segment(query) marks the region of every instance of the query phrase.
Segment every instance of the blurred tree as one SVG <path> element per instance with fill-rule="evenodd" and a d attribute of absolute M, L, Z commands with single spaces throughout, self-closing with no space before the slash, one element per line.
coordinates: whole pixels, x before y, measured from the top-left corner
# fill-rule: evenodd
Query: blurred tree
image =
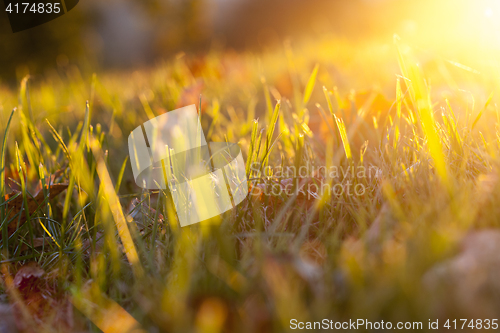
<path fill-rule="evenodd" d="M 82 29 L 89 20 L 83 11 L 78 7 L 64 15 L 52 21 L 30 29 L 16 33 L 12 33 L 7 16 L 2 5 L 2 10 L 0 13 L 0 51 L 0 78 L 8 81 L 13 82 L 16 77 L 16 71 L 21 75 L 27 72 L 28 67 L 30 72 L 37 72 L 47 67 L 56 67 L 57 56 L 64 55 L 68 57 L 76 57 L 82 54 L 84 50 L 84 46 L 81 39 L 82 33 Z"/>
<path fill-rule="evenodd" d="M 77 64 L 90 63 L 94 69 L 98 64 L 107 68 L 146 64 L 155 59 L 181 50 L 194 49 L 207 44 L 210 34 L 207 24 L 208 20 L 204 6 L 205 0 L 119 0 L 100 1 L 96 0 L 81 1 L 76 8 L 61 17 L 42 25 L 17 33 L 12 33 L 5 10 L 0 12 L 0 66 L 0 80 L 15 83 L 16 76 L 21 76 L 28 72 L 37 74 L 47 68 L 57 67 L 57 59 L 65 59 Z"/>
<path fill-rule="evenodd" d="M 80 1 L 76 8 L 61 17 L 35 28 L 12 34 L 5 11 L 0 12 L 0 79 L 15 82 L 16 72 L 35 74 L 47 68 L 55 67 L 58 59 L 81 65 L 88 63 L 94 71 L 99 65 L 106 68 L 147 65 L 158 59 L 180 51 L 194 52 L 206 49 L 214 39 L 222 40 L 227 47 L 242 48 L 253 48 L 281 42 L 289 36 L 310 38 L 312 32 L 322 25 L 321 32 L 329 31 L 350 38 L 364 38 L 381 37 L 390 42 L 393 33 L 402 31 L 398 25 L 405 20 L 409 23 L 415 10 L 409 3 L 393 0 L 307 0 L 90 0 Z M 412 6 L 418 6 L 433 0 L 421 0 Z"/>

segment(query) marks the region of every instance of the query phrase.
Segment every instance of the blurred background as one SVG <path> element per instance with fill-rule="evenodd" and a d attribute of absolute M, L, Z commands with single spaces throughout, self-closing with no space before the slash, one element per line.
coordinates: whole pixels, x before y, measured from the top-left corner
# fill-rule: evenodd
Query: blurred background
<path fill-rule="evenodd" d="M 405 41 L 428 50 L 439 50 L 444 56 L 451 57 L 466 52 L 477 60 L 484 48 L 497 50 L 500 46 L 498 35 L 500 28 L 500 2 L 491 0 L 432 0 L 354 0 L 344 1 L 322 0 L 234 0 L 84 0 L 76 8 L 52 22 L 15 34 L 11 32 L 5 12 L 0 13 L 0 77 L 4 82 L 15 83 L 26 73 L 35 74 L 69 63 L 75 64 L 82 68 L 100 68 L 111 69 L 154 65 L 157 61 L 178 53 L 201 54 L 211 49 L 258 50 L 283 46 L 283 40 L 306 41 L 326 33 L 354 43 L 366 43 L 377 41 L 391 45 L 393 34 L 398 33 Z"/>

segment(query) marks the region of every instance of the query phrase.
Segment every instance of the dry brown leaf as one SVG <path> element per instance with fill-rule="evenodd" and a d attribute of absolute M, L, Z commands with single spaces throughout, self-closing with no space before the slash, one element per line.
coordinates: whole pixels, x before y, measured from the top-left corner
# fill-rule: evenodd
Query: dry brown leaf
<path fill-rule="evenodd" d="M 29 332 L 33 331 L 34 327 L 29 327 L 28 322 L 49 327 L 56 331 L 69 331 L 73 326 L 73 309 L 69 300 L 66 296 L 58 292 L 57 287 L 57 282 L 52 278 L 47 276 L 42 268 L 35 262 L 31 262 L 19 269 L 16 274 L 12 283 L 13 287 L 17 289 L 20 297 L 14 303 L 14 314 L 18 328 L 24 331 Z M 29 316 L 29 318 L 24 317 Z"/>
<path fill-rule="evenodd" d="M 4 200 L 7 201 L 17 195 L 18 196 L 7 203 L 7 212 L 12 209 L 8 217 L 8 220 L 13 219 L 10 223 L 8 227 L 8 231 L 9 235 L 13 233 L 17 227 L 18 218 L 14 218 L 22 209 L 25 210 L 25 207 L 23 207 L 23 197 L 20 191 L 13 191 L 12 193 L 5 195 Z M 27 201 L 28 210 L 31 215 L 36 211 L 40 204 L 42 204 L 45 198 L 44 193 L 41 189 L 33 198 L 28 196 Z M 52 184 L 50 187 L 49 197 L 53 198 L 68 188 L 68 184 Z M 22 214 L 19 225 L 21 225 L 27 220 L 26 214 Z M 49 185 L 45 185 L 45 189 L 49 189 Z"/>
<path fill-rule="evenodd" d="M 18 170 L 14 169 L 7 169 L 5 175 L 5 184 L 13 191 L 21 191 L 21 182 Z M 26 187 L 30 193 L 38 193 L 42 188 L 42 184 L 41 180 L 37 178 L 32 180 L 31 181 L 27 179 L 27 175 L 30 173 L 23 169 L 24 170 L 23 174 L 25 179 L 27 180 Z M 64 167 L 58 170 L 57 170 L 46 179 L 46 183 L 55 184 L 56 180 L 63 176 L 67 169 L 67 167 Z M 30 170 L 29 164 L 25 167 Z"/>
<path fill-rule="evenodd" d="M 204 87 L 204 83 L 200 80 L 183 90 L 175 107 L 178 108 L 188 105 L 194 104 L 199 106 L 200 99 L 200 95 L 202 94 Z M 207 104 L 202 98 L 202 105 L 201 110 L 197 110 L 200 112 L 205 111 Z"/>
<path fill-rule="evenodd" d="M 33 243 L 28 245 L 29 244 L 23 243 L 21 246 L 20 252 L 21 250 L 21 252 L 26 250 L 32 246 L 34 248 L 36 248 L 53 244 L 53 239 L 49 237 L 40 237 L 38 238 L 33 238 Z"/>
<path fill-rule="evenodd" d="M 28 290 L 33 288 L 37 283 L 41 277 L 46 273 L 36 262 L 32 262 L 20 268 L 16 274 L 13 282 L 15 287 L 18 288 L 21 293 Z"/>

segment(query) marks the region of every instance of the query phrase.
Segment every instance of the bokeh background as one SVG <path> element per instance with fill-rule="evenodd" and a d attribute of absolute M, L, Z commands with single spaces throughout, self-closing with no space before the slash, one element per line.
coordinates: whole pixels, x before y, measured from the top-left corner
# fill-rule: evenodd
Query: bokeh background
<path fill-rule="evenodd" d="M 477 60 L 485 49 L 498 49 L 500 45 L 498 34 L 500 27 L 500 4 L 492 0 L 437 0 L 354 0 L 350 1 L 310 0 L 148 0 L 141 1 L 123 0 L 86 0 L 80 2 L 77 8 L 60 18 L 38 27 L 15 34 L 11 32 L 5 12 L 0 13 L 0 78 L 13 84 L 28 72 L 33 75 L 69 63 L 75 64 L 84 69 L 94 70 L 98 68 L 110 69 L 153 65 L 159 61 L 180 52 L 199 54 L 211 49 L 260 50 L 282 46 L 284 40 L 305 41 L 328 34 L 351 43 L 368 43 L 376 41 L 390 46 L 394 32 L 409 43 L 430 51 L 440 51 L 444 57 L 464 56 L 464 51 Z"/>

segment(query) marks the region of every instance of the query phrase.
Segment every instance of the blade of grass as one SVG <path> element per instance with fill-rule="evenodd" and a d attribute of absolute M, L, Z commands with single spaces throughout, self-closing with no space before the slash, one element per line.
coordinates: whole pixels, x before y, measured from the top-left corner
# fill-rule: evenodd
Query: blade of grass
<path fill-rule="evenodd" d="M 352 162 L 352 157 L 351 148 L 348 139 L 346 128 L 343 120 L 334 115 L 334 118 L 337 125 L 337 127 L 339 131 L 343 145 L 345 154 L 347 158 L 350 163 Z"/>
<path fill-rule="evenodd" d="M 253 159 L 257 137 L 258 125 L 258 120 L 254 120 L 253 123 L 251 136 L 249 150 L 247 158 L 246 170 L 246 174 L 248 178 L 249 176 L 250 168 L 253 161 Z"/>
<path fill-rule="evenodd" d="M 305 107 L 309 101 L 310 99 L 315 86 L 316 79 L 318 72 L 319 68 L 319 64 L 316 64 L 310 76 L 304 92 L 303 102 L 303 106 Z"/>
<path fill-rule="evenodd" d="M 2 252 L 7 251 L 8 249 L 8 224 L 4 222 L 6 218 L 6 205 L 4 205 L 5 197 L 5 165 L 6 151 L 7 139 L 11 123 L 16 108 L 11 113 L 4 132 L 0 162 L 0 220 L 3 224 L 2 231 Z"/>
<path fill-rule="evenodd" d="M 266 150 L 265 150 L 267 153 L 272 142 L 272 138 L 274 134 L 274 132 L 279 115 L 280 111 L 281 103 L 281 101 L 277 101 L 269 126 L 266 133 Z M 266 166 L 268 162 L 269 158 L 269 156 L 265 156 L 265 157 L 263 161 L 263 165 Z"/>
<path fill-rule="evenodd" d="M 492 100 L 494 93 L 495 92 L 491 92 L 491 93 L 488 98 L 484 106 L 478 114 L 474 121 L 472 125 L 471 130 L 474 129 L 477 123 L 480 119 L 483 114 L 484 110 L 485 111 Z"/>
<path fill-rule="evenodd" d="M 109 205 L 111 211 L 118 231 L 118 234 L 123 244 L 125 253 L 128 260 L 132 265 L 135 277 L 139 278 L 143 276 L 143 270 L 129 229 L 128 228 L 127 223 L 118 196 L 117 196 L 106 166 L 104 162 L 102 152 L 97 140 L 92 138 L 90 145 L 97 163 L 97 171 L 101 184 L 103 194 L 106 201 Z"/>
<path fill-rule="evenodd" d="M 124 175 L 128 159 L 128 156 L 127 156 L 122 164 L 115 186 L 115 192 L 118 193 L 123 179 L 123 175 Z"/>

